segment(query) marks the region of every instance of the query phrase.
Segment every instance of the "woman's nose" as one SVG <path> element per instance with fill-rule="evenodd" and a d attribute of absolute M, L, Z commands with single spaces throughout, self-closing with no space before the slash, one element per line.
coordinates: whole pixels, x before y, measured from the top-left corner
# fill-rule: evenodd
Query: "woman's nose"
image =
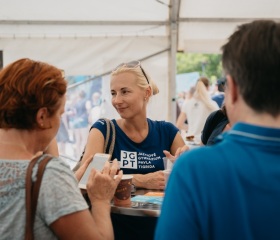
<path fill-rule="evenodd" d="M 122 101 L 122 96 L 120 94 L 116 94 L 113 99 L 113 102 L 117 104 L 117 103 L 121 103 Z"/>

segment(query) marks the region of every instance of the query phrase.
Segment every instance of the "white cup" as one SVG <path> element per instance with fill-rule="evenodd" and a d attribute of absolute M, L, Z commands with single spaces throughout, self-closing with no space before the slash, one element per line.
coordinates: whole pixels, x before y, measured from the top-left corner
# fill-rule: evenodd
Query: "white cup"
<path fill-rule="evenodd" d="M 169 159 L 165 157 L 163 158 L 164 164 L 164 169 L 167 170 L 172 170 L 173 164 L 173 162 Z"/>
<path fill-rule="evenodd" d="M 171 171 L 170 169 L 165 169 L 167 170 L 163 170 L 164 175 L 165 179 L 165 186 L 167 186 L 167 185 Z"/>

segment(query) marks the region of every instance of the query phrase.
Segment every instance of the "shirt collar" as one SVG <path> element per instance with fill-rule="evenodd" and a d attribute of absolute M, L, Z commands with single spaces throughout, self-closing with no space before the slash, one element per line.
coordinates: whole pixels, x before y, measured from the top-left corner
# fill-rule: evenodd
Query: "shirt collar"
<path fill-rule="evenodd" d="M 237 138 L 241 140 L 247 140 L 251 142 L 260 142 L 265 143 L 265 142 L 273 145 L 276 144 L 280 144 L 280 128 L 272 128 L 255 125 L 251 124 L 238 122 L 233 126 L 231 130 L 228 131 L 217 137 L 216 142 L 222 141 L 223 139 L 230 138 Z"/>

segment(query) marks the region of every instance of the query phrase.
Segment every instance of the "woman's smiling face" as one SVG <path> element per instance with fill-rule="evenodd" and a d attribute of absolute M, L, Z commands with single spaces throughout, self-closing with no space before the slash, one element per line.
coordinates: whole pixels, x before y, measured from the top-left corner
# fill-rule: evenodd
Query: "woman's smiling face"
<path fill-rule="evenodd" d="M 137 85 L 137 80 L 135 74 L 128 72 L 123 72 L 116 75 L 112 76 L 110 85 L 112 98 L 111 100 L 112 104 L 122 118 L 131 118 L 136 115 L 146 113 L 146 103 L 145 101 L 146 91 Z"/>

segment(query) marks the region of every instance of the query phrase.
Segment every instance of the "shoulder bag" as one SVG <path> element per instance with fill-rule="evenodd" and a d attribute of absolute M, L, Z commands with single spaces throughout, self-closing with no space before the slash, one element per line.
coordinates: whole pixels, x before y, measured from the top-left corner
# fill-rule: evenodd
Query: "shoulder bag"
<path fill-rule="evenodd" d="M 108 154 L 112 155 L 114 149 L 115 143 L 116 134 L 115 131 L 115 126 L 112 121 L 106 118 L 100 118 L 100 120 L 104 120 L 106 124 L 106 135 L 104 143 L 104 153 L 108 153 Z M 78 170 L 81 164 L 81 161 L 83 157 L 85 150 L 86 147 L 85 147 L 83 152 L 79 160 L 79 161 L 73 169 L 74 172 Z M 109 146 L 109 142 L 109 141 L 111 135 L 111 141 Z M 91 127 L 90 130 L 92 129 Z M 108 148 L 109 147 L 109 150 Z"/>
<path fill-rule="evenodd" d="M 33 240 L 34 238 L 33 232 L 35 217 L 36 210 L 37 206 L 37 202 L 41 183 L 45 168 L 47 164 L 52 158 L 52 156 L 46 155 L 42 161 L 41 160 L 39 164 L 35 182 L 32 181 L 32 172 L 33 168 L 38 161 L 42 156 L 42 155 L 32 159 L 27 169 L 26 176 L 26 186 L 25 184 L 26 192 L 26 217 L 25 236 L 25 240 Z"/>

